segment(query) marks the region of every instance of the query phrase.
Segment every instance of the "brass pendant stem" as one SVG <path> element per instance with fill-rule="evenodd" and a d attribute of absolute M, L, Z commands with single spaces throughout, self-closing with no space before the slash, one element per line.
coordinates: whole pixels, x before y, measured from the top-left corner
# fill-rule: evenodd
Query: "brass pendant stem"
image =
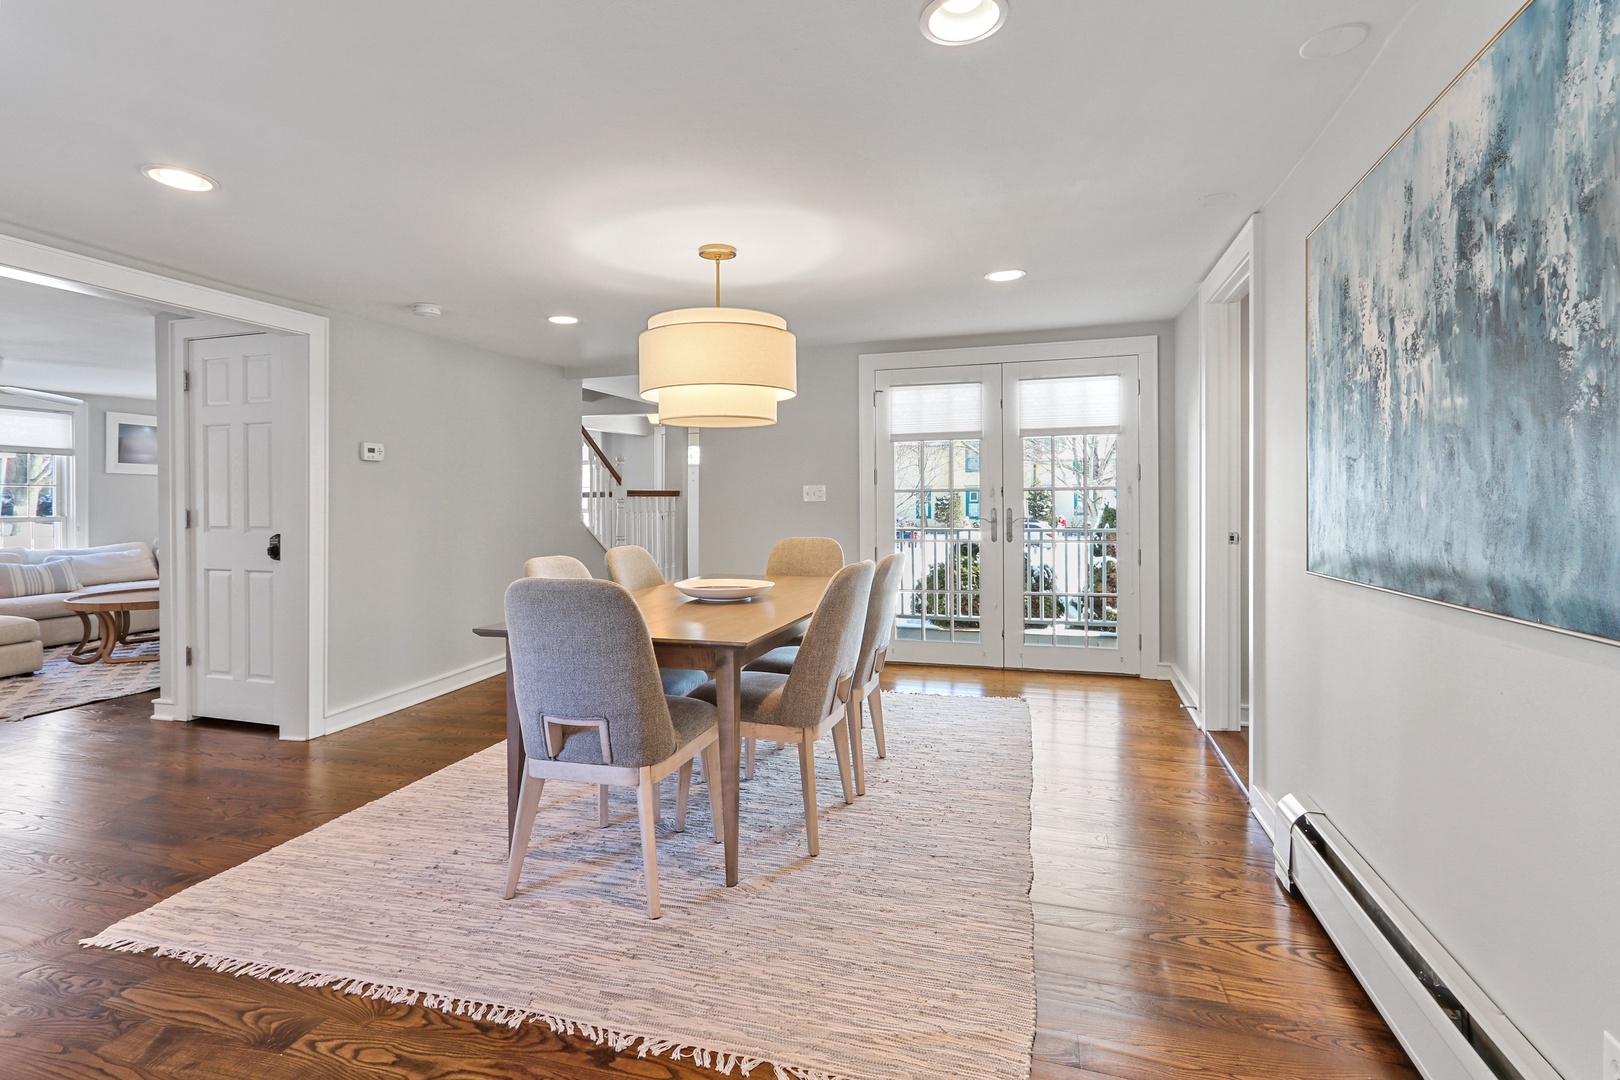
<path fill-rule="evenodd" d="M 724 244 L 708 244 L 698 248 L 700 257 L 714 262 L 715 268 L 715 306 L 720 307 L 720 265 L 722 261 L 728 260 L 736 256 L 736 250 L 733 246 Z"/>

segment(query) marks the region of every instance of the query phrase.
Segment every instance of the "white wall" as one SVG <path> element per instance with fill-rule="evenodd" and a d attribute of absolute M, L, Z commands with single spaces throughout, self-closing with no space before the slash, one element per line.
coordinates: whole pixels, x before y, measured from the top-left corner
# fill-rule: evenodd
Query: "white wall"
<path fill-rule="evenodd" d="M 602 552 L 578 520 L 580 386 L 550 367 L 335 313 L 331 315 L 330 438 L 329 712 L 353 707 L 501 656 L 499 644 L 472 636 L 471 627 L 499 621 L 505 586 L 521 575 L 525 559 L 540 554 L 573 554 L 601 573 Z M 385 443 L 386 461 L 364 464 L 357 455 L 362 440 Z"/>
<path fill-rule="evenodd" d="M 1263 210 L 1259 333 L 1265 347 L 1259 374 L 1264 551 L 1261 641 L 1265 642 L 1256 737 L 1263 744 L 1256 780 L 1271 797 L 1294 791 L 1311 795 L 1435 934 L 1561 1072 L 1571 1078 L 1597 1077 L 1602 1030 L 1620 1030 L 1620 649 L 1305 575 L 1306 370 L 1303 257 L 1305 236 L 1520 6 L 1522 0 L 1423 0 L 1395 33 L 1345 107 Z"/>
<path fill-rule="evenodd" d="M 801 349 L 798 358 L 798 397 L 780 404 L 778 424 L 764 428 L 704 430 L 700 500 L 702 573 L 761 573 L 772 545 L 783 537 L 797 535 L 831 536 L 844 546 L 847 557 L 855 558 L 859 535 L 858 421 L 857 380 L 859 354 L 1154 335 L 1159 337 L 1161 364 L 1161 426 L 1167 417 L 1173 386 L 1168 360 L 1174 349 L 1175 327 L 1167 321 L 978 336 L 864 343 Z M 801 490 L 805 484 L 826 484 L 827 503 L 803 503 Z M 1169 492 L 1170 479 L 1161 477 L 1161 492 Z M 1161 437 L 1161 459 L 1169 443 L 1166 435 Z M 1161 511 L 1170 501 L 1167 493 L 1161 499 Z"/>
<path fill-rule="evenodd" d="M 110 411 L 146 415 L 156 415 L 156 401 L 80 395 L 88 410 L 88 457 L 76 467 L 79 482 L 87 484 L 88 522 L 88 544 L 97 545 L 139 540 L 155 545 L 158 534 L 158 478 L 156 474 L 146 475 L 114 474 L 106 472 L 106 413 Z"/>
<path fill-rule="evenodd" d="M 1175 320 L 1173 362 L 1167 363 L 1174 386 L 1173 402 L 1163 407 L 1162 422 L 1166 446 L 1163 456 L 1168 472 L 1162 483 L 1169 496 L 1161 525 L 1162 560 L 1165 578 L 1163 596 L 1167 610 L 1163 620 L 1164 660 L 1178 670 L 1181 691 L 1194 697 L 1188 704 L 1198 704 L 1202 667 L 1200 593 L 1202 579 L 1200 558 L 1202 453 L 1199 306 L 1196 295 Z"/>

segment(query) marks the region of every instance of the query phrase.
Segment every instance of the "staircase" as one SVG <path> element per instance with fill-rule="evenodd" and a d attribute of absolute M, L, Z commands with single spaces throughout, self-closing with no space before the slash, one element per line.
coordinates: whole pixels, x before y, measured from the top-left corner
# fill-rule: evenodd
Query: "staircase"
<path fill-rule="evenodd" d="M 588 431 L 581 427 L 581 511 L 583 523 L 604 549 L 625 544 L 638 545 L 648 549 L 667 580 L 678 580 L 686 576 L 682 562 L 680 490 L 626 489 L 619 470 Z"/>

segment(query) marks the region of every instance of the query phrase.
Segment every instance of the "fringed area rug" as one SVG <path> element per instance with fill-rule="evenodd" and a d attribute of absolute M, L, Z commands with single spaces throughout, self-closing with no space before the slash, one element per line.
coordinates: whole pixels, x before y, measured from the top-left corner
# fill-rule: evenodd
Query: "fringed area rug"
<path fill-rule="evenodd" d="M 1030 715 L 1022 700 L 884 695 L 889 759 L 868 758 L 866 795 L 845 806 L 829 741 L 817 746 L 821 854 L 807 857 L 796 751 L 762 752 L 754 779 L 741 785 L 741 884 L 725 889 L 722 848 L 713 843 L 706 790 L 695 784 L 685 833 L 672 833 L 673 778 L 665 783 L 659 862 L 663 918 L 647 919 L 633 791 L 614 792 L 612 826 L 598 829 L 595 788 L 548 782 L 517 896 L 503 902 L 506 813 L 503 744 L 489 748 L 114 925 L 84 944 L 169 956 L 223 971 L 413 1003 L 515 1026 L 530 1020 L 619 1049 L 684 1058 L 727 1072 L 812 1080 L 895 1080 L 928 1077 L 1024 1080 L 1034 1031 Z"/>
<path fill-rule="evenodd" d="M 160 661 L 111 665 L 98 663 L 79 665 L 67 659 L 74 646 L 60 646 L 44 649 L 44 665 L 41 672 L 0 678 L 0 720 L 17 721 L 32 716 L 156 689 L 160 686 Z M 120 647 L 115 655 L 158 655 L 159 643 L 154 641 L 135 647 Z"/>

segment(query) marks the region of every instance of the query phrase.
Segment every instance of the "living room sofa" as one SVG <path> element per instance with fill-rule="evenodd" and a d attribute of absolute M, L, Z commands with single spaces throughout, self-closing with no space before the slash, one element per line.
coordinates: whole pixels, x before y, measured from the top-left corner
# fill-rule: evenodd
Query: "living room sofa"
<path fill-rule="evenodd" d="M 0 563 L 19 563 L 36 567 L 50 561 L 65 560 L 78 589 L 35 594 L 0 597 L 0 616 L 14 616 L 32 619 L 39 623 L 42 644 L 47 647 L 80 642 L 82 626 L 79 617 L 65 608 L 63 601 L 74 591 L 113 591 L 136 588 L 157 588 L 158 566 L 152 549 L 147 543 L 137 541 L 80 549 L 0 551 Z M 130 625 L 132 632 L 159 629 L 159 609 L 131 612 Z M 91 619 L 92 640 L 99 637 L 96 621 Z"/>

